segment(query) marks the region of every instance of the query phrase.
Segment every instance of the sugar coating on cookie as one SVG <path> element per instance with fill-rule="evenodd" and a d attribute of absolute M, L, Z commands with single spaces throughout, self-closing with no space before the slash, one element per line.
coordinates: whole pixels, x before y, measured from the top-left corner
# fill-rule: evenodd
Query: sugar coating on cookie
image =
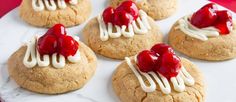
<path fill-rule="evenodd" d="M 147 14 L 155 20 L 159 20 L 164 19 L 169 17 L 175 13 L 178 7 L 178 0 L 131 0 L 135 2 L 136 2 L 136 3 L 138 7 L 146 12 L 147 12 Z M 126 0 L 110 0 L 110 5 L 114 7 L 118 6 L 120 4 L 125 1 L 128 1 Z"/>
<path fill-rule="evenodd" d="M 117 7 L 115 8 L 111 7 L 107 7 L 103 12 L 102 14 L 98 15 L 98 17 L 93 19 L 87 24 L 83 30 L 83 34 L 86 41 L 89 46 L 97 53 L 110 58 L 119 59 L 123 59 L 127 56 L 131 56 L 135 54 L 139 51 L 141 50 L 150 48 L 153 44 L 160 42 L 162 42 L 162 35 L 159 29 L 156 25 L 154 20 L 147 15 L 143 10 L 137 8 L 136 4 L 134 2 L 130 1 L 125 1 Z"/>
<path fill-rule="evenodd" d="M 230 12 L 226 10 L 219 10 L 214 3 L 209 3 L 201 8 L 197 11 L 190 15 L 185 16 L 179 19 L 172 27 L 169 33 L 169 37 L 168 37 L 170 45 L 174 48 L 180 52 L 185 54 L 188 56 L 199 59 L 205 60 L 218 61 L 231 59 L 236 57 L 236 41 L 234 40 L 236 37 L 236 29 L 235 25 L 236 25 L 235 21 L 233 21 L 232 16 Z"/>
<path fill-rule="evenodd" d="M 59 23 L 63 24 L 67 27 L 75 26 L 84 22 L 87 20 L 90 14 L 92 9 L 91 5 L 90 0 L 70 0 L 67 2 L 65 2 L 69 0 L 56 0 L 57 1 L 51 0 L 23 0 L 20 6 L 20 8 L 19 12 L 20 16 L 23 20 L 31 25 L 39 27 L 51 27 L 55 24 Z"/>
<path fill-rule="evenodd" d="M 181 92 L 179 92 L 172 90 L 170 94 L 165 94 L 161 91 L 160 87 L 156 87 L 156 90 L 152 92 L 144 92 L 137 78 L 133 72 L 129 67 L 129 66 L 125 61 L 120 64 L 117 69 L 114 73 L 113 75 L 112 82 L 113 88 L 116 94 L 120 99 L 123 102 L 140 102 L 144 101 L 149 102 L 161 102 L 184 101 L 189 102 L 187 101 L 192 101 L 201 102 L 205 100 L 205 86 L 203 81 L 203 77 L 201 73 L 197 68 L 196 66 L 186 59 L 182 58 L 181 57 L 181 62 L 188 72 L 191 74 L 195 81 L 195 84 L 192 86 L 186 86 L 186 87 L 185 91 Z M 144 78 L 144 82 L 148 85 L 148 80 Z M 131 58 L 131 61 L 134 62 L 134 58 Z M 170 87 L 174 88 L 173 86 Z"/>

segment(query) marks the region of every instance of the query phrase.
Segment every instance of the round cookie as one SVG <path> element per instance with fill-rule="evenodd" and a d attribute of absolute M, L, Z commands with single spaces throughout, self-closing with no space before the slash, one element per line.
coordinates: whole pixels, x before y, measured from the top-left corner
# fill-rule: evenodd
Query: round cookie
<path fill-rule="evenodd" d="M 151 17 L 155 20 L 159 20 L 164 19 L 172 15 L 176 12 L 178 5 L 178 1 L 176 0 L 131 0 L 136 2 L 138 3 L 136 3 L 139 8 L 143 10 Z M 114 7 L 115 7 L 120 4 L 124 1 L 128 1 L 126 0 L 110 0 L 110 5 Z"/>
<path fill-rule="evenodd" d="M 78 2 L 75 6 L 71 5 L 66 7 L 65 9 L 61 9 L 57 8 L 57 10 L 53 11 L 46 10 L 40 11 L 34 11 L 31 4 L 32 0 L 23 0 L 20 6 L 20 13 L 19 13 L 21 18 L 28 23 L 34 26 L 41 27 L 51 27 L 56 24 L 60 23 L 67 27 L 75 26 L 84 22 L 87 20 L 90 14 L 92 9 L 91 5 L 90 0 L 78 0 Z"/>
<path fill-rule="evenodd" d="M 83 31 L 84 38 L 86 42 L 91 49 L 97 53 L 110 58 L 119 59 L 124 59 L 124 57 L 131 56 L 135 55 L 138 52 L 144 49 L 148 49 L 152 47 L 155 44 L 159 42 L 162 42 L 163 37 L 157 25 L 156 25 L 154 20 L 150 18 L 148 19 L 151 27 L 152 27 L 151 30 L 149 30 L 147 34 L 141 35 L 136 34 L 131 38 L 127 38 L 122 36 L 119 38 L 110 38 L 106 41 L 102 41 L 100 38 L 100 35 L 99 24 L 96 18 L 94 18 L 87 24 Z"/>
<path fill-rule="evenodd" d="M 156 91 L 148 93 L 144 92 L 140 85 L 140 84 L 137 78 L 125 61 L 121 63 L 113 74 L 112 83 L 114 91 L 121 101 L 122 102 L 203 102 L 205 99 L 205 85 L 203 79 L 203 77 L 201 73 L 196 66 L 186 59 L 182 58 L 181 57 L 182 63 L 186 69 L 193 77 L 195 81 L 195 82 L 194 86 L 189 87 L 187 85 L 185 91 L 180 93 L 173 90 L 172 91 L 171 93 L 166 95 L 161 92 L 159 87 L 157 87 Z M 171 85 L 172 89 L 174 88 Z M 147 81 L 146 78 L 145 81 Z"/>
<path fill-rule="evenodd" d="M 26 50 L 27 47 L 25 46 L 22 47 L 11 56 L 8 61 L 8 69 L 10 77 L 14 79 L 18 85 L 24 88 L 35 92 L 47 94 L 56 94 L 63 93 L 71 91 L 82 88 L 91 78 L 94 74 L 96 70 L 97 60 L 96 56 L 95 55 L 90 48 L 88 48 L 84 43 L 80 42 L 79 41 L 80 45 L 79 51 L 81 52 L 81 60 L 77 63 L 72 64 L 74 63 L 67 62 L 64 68 L 59 69 L 55 68 L 50 65 L 47 67 L 39 67 L 37 66 L 33 68 L 28 68 L 24 66 L 23 61 L 23 60 Z"/>
<path fill-rule="evenodd" d="M 236 32 L 234 31 L 227 35 L 221 35 L 217 37 L 214 37 L 210 38 L 206 41 L 202 41 L 198 39 L 191 37 L 187 35 L 182 31 L 179 29 L 174 29 L 178 26 L 178 22 L 176 22 L 171 29 L 168 36 L 169 43 L 173 48 L 182 53 L 185 54 L 190 57 L 204 60 L 217 61 L 226 60 L 231 59 L 236 57 Z M 236 27 L 233 28 L 235 31 Z"/>

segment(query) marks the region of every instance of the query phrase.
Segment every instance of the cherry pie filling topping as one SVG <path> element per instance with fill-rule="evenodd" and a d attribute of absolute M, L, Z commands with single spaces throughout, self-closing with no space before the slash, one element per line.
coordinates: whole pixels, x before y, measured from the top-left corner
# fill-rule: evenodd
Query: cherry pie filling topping
<path fill-rule="evenodd" d="M 79 48 L 79 43 L 74 39 L 70 36 L 68 36 L 65 30 L 65 27 L 61 24 L 57 24 L 51 28 L 47 31 L 45 35 L 44 35 L 38 39 L 37 48 L 41 56 L 42 55 L 46 55 L 44 54 L 51 55 L 54 53 L 57 53 L 62 55 L 67 58 L 68 56 L 72 56 L 76 54 L 76 53 Z"/>
<path fill-rule="evenodd" d="M 194 13 L 193 14 L 191 18 L 189 19 L 190 23 L 196 27 L 201 28 L 209 27 L 212 26 L 218 29 L 220 34 L 222 35 L 226 35 L 230 33 L 230 32 L 233 28 L 232 14 L 229 11 L 225 10 L 219 10 L 216 5 L 217 4 L 211 3 L 208 4 L 204 6 Z"/>
<path fill-rule="evenodd" d="M 157 44 L 152 47 L 151 50 L 145 50 L 141 52 L 137 55 L 137 65 L 140 71 L 147 73 L 152 71 L 154 72 L 158 72 L 168 79 L 169 79 L 172 77 L 176 77 L 180 71 L 181 69 L 181 61 L 179 57 L 175 55 L 175 54 L 172 48 L 169 46 L 165 44 L 161 43 L 162 44 Z"/>
<path fill-rule="evenodd" d="M 116 8 L 110 7 L 106 8 L 103 13 L 102 15 L 103 19 L 106 24 L 111 23 L 114 25 L 116 25 L 120 26 L 124 25 L 129 26 L 127 25 L 131 23 L 131 22 L 136 20 L 137 19 L 139 15 L 139 11 L 135 3 L 131 1 L 126 1 L 124 2 Z"/>

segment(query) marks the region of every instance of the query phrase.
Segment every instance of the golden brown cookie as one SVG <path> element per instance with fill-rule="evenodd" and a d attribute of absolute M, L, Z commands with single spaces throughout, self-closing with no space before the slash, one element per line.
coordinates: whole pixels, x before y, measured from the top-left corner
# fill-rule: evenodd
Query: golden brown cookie
<path fill-rule="evenodd" d="M 23 60 L 26 50 L 27 47 L 25 46 L 22 47 L 18 50 L 9 58 L 8 63 L 8 69 L 10 77 L 14 79 L 19 86 L 28 90 L 40 93 L 49 94 L 56 94 L 63 93 L 79 89 L 81 88 L 89 81 L 96 71 L 97 59 L 95 55 L 90 48 L 89 48 L 84 44 L 81 42 L 79 42 L 80 44 L 81 59 L 78 63 L 74 63 L 66 62 L 66 64 L 64 68 L 59 69 L 52 66 L 51 65 L 47 67 L 39 67 L 37 66 L 33 68 L 28 68 L 23 64 Z"/>
<path fill-rule="evenodd" d="M 129 67 L 126 62 L 122 62 L 118 67 L 116 71 L 114 72 L 112 80 L 112 83 L 114 91 L 119 98 L 122 102 L 204 102 L 205 100 L 205 85 L 203 80 L 203 76 L 196 66 L 193 64 L 188 60 L 184 58 L 182 58 L 181 57 L 182 63 L 186 69 L 193 77 L 196 83 L 192 86 L 186 86 L 186 88 L 184 92 L 177 92 L 173 90 L 170 94 L 164 94 L 161 92 L 159 87 L 153 92 L 151 92 L 147 93 L 143 91 L 137 78 L 130 68 Z M 144 82 L 147 82 L 146 78 Z M 173 86 L 171 86 L 172 88 L 173 89 Z"/>
<path fill-rule="evenodd" d="M 176 12 L 178 5 L 178 1 L 176 0 L 132 0 L 135 1 L 138 7 L 143 10 L 151 17 L 155 20 L 159 20 L 164 19 L 172 15 Z M 124 1 L 128 1 L 126 0 L 110 0 L 110 5 L 114 7 L 115 7 L 120 4 Z"/>
<path fill-rule="evenodd" d="M 122 36 L 118 38 L 110 38 L 106 41 L 102 41 L 100 38 L 100 33 L 98 20 L 95 18 L 93 18 L 85 27 L 83 31 L 83 35 L 85 40 L 87 44 L 91 49 L 97 53 L 110 58 L 119 59 L 124 59 L 124 57 L 128 56 L 132 56 L 136 54 L 138 52 L 144 49 L 148 49 L 152 47 L 155 44 L 159 42 L 162 42 L 163 37 L 158 26 L 156 25 L 154 20 L 150 18 L 148 19 L 151 27 L 151 30 L 147 31 L 149 32 L 143 35 L 137 34 L 136 34 L 131 38 L 127 38 Z"/>
<path fill-rule="evenodd" d="M 212 37 L 210 38 L 206 41 L 202 41 L 198 39 L 191 37 L 187 35 L 182 31 L 180 29 L 176 29 L 177 25 L 178 27 L 178 22 L 176 22 L 171 29 L 168 36 L 169 43 L 173 48 L 182 53 L 185 54 L 190 57 L 205 60 L 218 61 L 231 59 L 236 57 L 236 34 L 234 31 L 227 35 L 221 35 L 216 37 Z M 236 29 L 235 26 L 234 29 Z"/>
<path fill-rule="evenodd" d="M 61 9 L 57 8 L 57 10 L 53 11 L 46 10 L 46 9 L 42 11 L 35 11 L 32 7 L 32 0 L 23 0 L 20 6 L 20 17 L 25 21 L 30 24 L 34 26 L 41 27 L 51 27 L 55 24 L 60 23 L 68 27 L 74 26 L 82 23 L 86 21 L 88 18 L 90 14 L 92 9 L 91 5 L 90 0 L 78 0 L 78 3 L 75 5 L 66 5 L 68 6 L 64 9 Z"/>

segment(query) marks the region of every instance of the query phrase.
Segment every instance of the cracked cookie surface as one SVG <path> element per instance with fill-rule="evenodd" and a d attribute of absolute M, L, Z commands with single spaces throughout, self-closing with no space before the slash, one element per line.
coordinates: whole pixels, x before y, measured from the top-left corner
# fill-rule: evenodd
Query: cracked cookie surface
<path fill-rule="evenodd" d="M 79 50 L 81 54 L 81 60 L 77 63 L 71 63 L 67 61 L 65 67 L 60 69 L 55 68 L 50 65 L 46 67 L 39 67 L 37 66 L 33 68 L 28 68 L 24 66 L 23 61 L 23 60 L 27 47 L 25 46 L 22 47 L 18 50 L 9 58 L 8 63 L 8 70 L 10 77 L 14 79 L 17 84 L 23 88 L 36 92 L 40 93 L 49 94 L 56 94 L 63 93 L 71 91 L 82 88 L 91 78 L 94 74 L 96 70 L 97 63 L 97 59 L 95 55 L 90 48 L 89 48 L 84 44 L 80 41 L 80 46 Z"/>
<path fill-rule="evenodd" d="M 57 10 L 53 11 L 44 10 L 42 11 L 37 12 L 33 10 L 31 3 L 32 0 L 23 0 L 21 4 L 19 9 L 20 13 L 19 13 L 21 18 L 28 23 L 34 26 L 41 27 L 51 27 L 56 24 L 59 23 L 63 24 L 64 26 L 69 27 L 74 26 L 80 24 L 84 22 L 88 19 L 92 9 L 91 5 L 90 0 L 78 0 L 78 2 L 75 6 L 71 5 L 68 5 L 65 9 L 61 9 L 57 8 Z"/>
<path fill-rule="evenodd" d="M 178 1 L 176 0 L 132 0 L 136 2 L 138 3 L 136 3 L 139 8 L 143 10 L 151 17 L 156 20 L 159 20 L 164 19 L 172 15 L 176 12 L 178 5 Z M 114 7 L 115 7 L 120 4 L 124 1 L 127 1 L 125 0 L 110 0 L 110 5 Z"/>
<path fill-rule="evenodd" d="M 151 24 L 151 29 L 145 34 L 144 35 L 136 34 L 131 38 L 127 38 L 122 36 L 118 38 L 110 38 L 106 41 L 101 41 L 100 36 L 99 24 L 96 18 L 93 18 L 85 27 L 83 30 L 83 36 L 86 42 L 91 49 L 97 53 L 110 58 L 119 59 L 124 59 L 124 57 L 128 56 L 132 56 L 136 54 L 138 52 L 145 49 L 150 49 L 153 45 L 157 43 L 162 42 L 163 36 L 159 28 L 155 23 L 153 19 L 149 18 L 150 26 Z"/>
<path fill-rule="evenodd" d="M 178 26 L 178 22 L 176 22 L 171 29 L 169 33 L 168 38 L 169 43 L 173 48 L 182 53 L 190 57 L 204 60 L 217 61 L 226 60 L 231 59 L 236 57 L 236 33 L 231 33 L 227 35 L 221 35 L 217 37 L 214 37 L 210 38 L 206 41 L 202 41 L 195 38 L 189 36 L 179 29 L 174 29 Z"/>
<path fill-rule="evenodd" d="M 203 76 L 196 66 L 193 64 L 188 60 L 184 58 L 181 58 L 182 63 L 186 69 L 193 77 L 195 81 L 195 83 L 192 87 L 186 86 L 186 87 L 185 91 L 180 93 L 173 90 L 173 86 L 170 87 L 172 87 L 172 91 L 170 94 L 166 95 L 161 92 L 157 84 L 157 88 L 156 91 L 148 93 L 144 92 L 141 87 L 139 82 L 135 75 L 124 60 L 118 67 L 114 73 L 112 79 L 113 90 L 122 102 L 204 102 L 205 100 L 205 85 L 203 80 Z M 148 82 L 144 77 L 144 79 L 147 85 Z"/>

